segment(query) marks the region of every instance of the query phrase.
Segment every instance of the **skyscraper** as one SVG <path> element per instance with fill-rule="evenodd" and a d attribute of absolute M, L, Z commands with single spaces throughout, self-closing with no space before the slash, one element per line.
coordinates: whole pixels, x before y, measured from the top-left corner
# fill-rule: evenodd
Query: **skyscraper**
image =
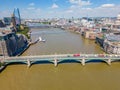
<path fill-rule="evenodd" d="M 17 11 L 19 20 L 19 24 L 21 24 L 21 18 L 19 8 L 17 8 Z"/>
<path fill-rule="evenodd" d="M 16 26 L 16 21 L 14 13 L 13 13 L 11 17 L 11 23 L 15 30 L 16 31 L 17 31 Z"/>

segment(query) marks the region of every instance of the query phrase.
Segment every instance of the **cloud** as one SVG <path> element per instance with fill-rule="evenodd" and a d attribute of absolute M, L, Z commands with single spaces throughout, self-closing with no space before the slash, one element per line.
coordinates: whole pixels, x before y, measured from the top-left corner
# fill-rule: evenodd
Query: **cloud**
<path fill-rule="evenodd" d="M 69 9 L 71 10 L 67 10 L 66 13 L 73 13 L 73 10 Z"/>
<path fill-rule="evenodd" d="M 76 8 L 78 6 L 74 5 L 72 5 L 71 4 L 70 9 Z"/>
<path fill-rule="evenodd" d="M 35 8 L 35 3 L 29 3 L 29 5 L 27 9 L 29 10 L 33 10 L 37 8 Z"/>
<path fill-rule="evenodd" d="M 100 6 L 103 8 L 110 8 L 115 6 L 115 4 L 104 4 Z"/>
<path fill-rule="evenodd" d="M 30 3 L 29 6 L 34 6 L 36 4 L 34 3 Z"/>
<path fill-rule="evenodd" d="M 34 7 L 29 7 L 26 9 L 30 10 L 34 10 L 36 8 Z"/>
<path fill-rule="evenodd" d="M 4 11 L 0 11 L 0 15 L 1 13 L 0 18 L 7 17 L 11 17 L 11 14 L 14 12 L 10 10 L 6 10 Z"/>
<path fill-rule="evenodd" d="M 91 16 L 106 17 L 113 17 L 118 16 L 116 15 L 120 12 L 119 11 L 120 6 L 119 5 L 111 4 L 104 4 L 98 7 L 94 8 L 92 8 L 94 9 L 90 12 Z"/>
<path fill-rule="evenodd" d="M 35 18 L 33 19 L 40 18 L 53 18 L 58 17 L 62 18 L 60 17 L 69 18 L 73 17 L 77 18 L 89 16 L 90 17 L 113 17 L 117 16 L 120 11 L 119 8 L 120 10 L 120 5 L 110 4 L 104 4 L 100 5 L 97 7 L 92 8 L 91 6 L 87 6 L 83 7 L 85 6 L 82 7 L 77 4 L 78 3 L 71 4 L 71 7 L 66 8 L 62 9 L 58 10 L 60 9 L 51 9 L 54 8 L 59 8 L 59 7 L 56 3 L 52 3 L 54 4 L 50 7 L 46 9 L 38 8 L 34 6 L 28 6 L 27 8 L 23 8 L 20 10 L 21 16 L 21 18 Z M 7 16 L 11 16 L 10 14 L 14 11 L 10 10 L 12 11 L 6 10 L 4 12 L 0 11 L 1 15 L 0 16 L 1 18 Z M 70 0 L 73 1 L 79 1 L 77 0 Z M 110 7 L 112 8 L 107 8 Z"/>
<path fill-rule="evenodd" d="M 51 8 L 56 9 L 54 8 L 59 8 L 59 6 L 55 3 L 54 2 Z"/>
<path fill-rule="evenodd" d="M 70 0 L 68 1 L 72 4 L 75 4 L 81 6 L 87 6 L 93 4 L 89 1 L 81 0 Z"/>
<path fill-rule="evenodd" d="M 71 17 L 69 16 L 73 17 L 71 16 L 78 17 L 84 17 L 88 15 L 90 17 L 116 17 L 119 12 L 120 6 L 120 5 L 117 5 L 114 4 L 112 5 L 113 4 L 109 5 L 104 4 L 106 5 L 101 5 L 97 7 L 93 8 L 87 7 L 82 7 L 73 5 L 69 8 L 67 9 L 64 15 L 64 16 Z M 107 7 L 109 7 L 108 6 L 112 8 L 107 9 L 109 8 L 104 8 Z"/>
<path fill-rule="evenodd" d="M 39 8 L 35 8 L 35 10 L 31 8 L 28 10 L 28 7 L 27 9 L 23 8 L 22 10 L 21 8 L 21 16 L 22 18 L 26 18 L 29 19 L 27 18 L 31 19 L 30 18 L 34 19 L 41 18 L 39 17 L 43 16 L 45 15 L 41 13 L 43 13 L 41 9 Z"/>
<path fill-rule="evenodd" d="M 83 8 L 81 9 L 88 10 L 94 10 L 91 8 Z"/>

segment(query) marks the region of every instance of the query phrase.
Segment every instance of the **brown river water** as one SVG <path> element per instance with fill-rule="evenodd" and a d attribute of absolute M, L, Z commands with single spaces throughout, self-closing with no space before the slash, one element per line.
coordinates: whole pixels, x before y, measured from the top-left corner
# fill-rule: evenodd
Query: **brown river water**
<path fill-rule="evenodd" d="M 60 64 L 56 67 L 54 67 L 54 65 L 50 63 L 38 63 L 33 65 L 29 68 L 28 69 L 27 65 L 21 64 L 15 64 L 7 66 L 5 70 L 4 71 L 0 73 L 0 90 L 120 90 L 120 66 L 120 62 L 115 62 L 110 66 L 109 67 L 106 63 L 100 62 L 92 62 L 88 63 L 84 66 L 83 66 L 79 63 L 73 62 L 67 63 L 69 62 L 65 62 Z M 94 43 L 94 41 L 89 40 L 85 39 L 79 34 L 62 30 L 57 28 L 46 28 L 42 29 L 31 29 L 32 31 L 32 39 L 35 40 L 40 36 L 47 41 L 45 43 L 39 42 L 36 44 L 29 47 L 23 54 L 23 56 L 28 55 L 34 55 L 55 54 L 63 54 L 70 53 L 68 54 L 75 53 L 104 53 L 100 48 L 99 46 Z"/>

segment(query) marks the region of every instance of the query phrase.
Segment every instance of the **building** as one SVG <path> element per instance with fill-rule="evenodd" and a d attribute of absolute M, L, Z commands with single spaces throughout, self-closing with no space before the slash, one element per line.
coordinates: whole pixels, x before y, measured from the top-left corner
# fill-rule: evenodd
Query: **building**
<path fill-rule="evenodd" d="M 11 24 L 14 28 L 15 31 L 17 31 L 16 25 L 16 21 L 15 16 L 13 13 L 11 19 Z"/>
<path fill-rule="evenodd" d="M 3 20 L 5 25 L 10 25 L 11 23 L 11 17 L 4 17 Z"/>
<path fill-rule="evenodd" d="M 0 33 L 7 34 L 8 34 L 14 31 L 14 28 L 10 26 L 5 26 L 7 27 L 1 27 L 0 29 Z"/>
<path fill-rule="evenodd" d="M 21 54 L 29 45 L 29 43 L 27 39 L 24 35 L 18 34 L 17 35 L 14 33 L 4 34 L 0 33 L 0 55 L 3 56 L 15 56 Z"/>
<path fill-rule="evenodd" d="M 117 17 L 117 19 L 115 23 L 117 24 L 115 25 L 120 25 L 120 12 Z"/>
<path fill-rule="evenodd" d="M 0 34 L 0 56 L 8 56 L 6 45 L 6 43 L 4 39 L 4 36 L 1 32 Z"/>
<path fill-rule="evenodd" d="M 120 54 L 120 34 L 107 34 L 103 44 L 103 47 L 105 51 L 106 52 L 110 54 Z"/>
<path fill-rule="evenodd" d="M 84 33 L 84 37 L 90 39 L 95 39 L 97 34 L 96 32 L 92 31 L 85 31 Z"/>
<path fill-rule="evenodd" d="M 88 28 L 92 28 L 95 27 L 95 22 L 91 19 L 92 20 L 86 19 L 83 18 L 81 21 L 81 25 L 82 25 Z"/>
<path fill-rule="evenodd" d="M 0 21 L 0 27 L 5 27 L 5 25 L 2 21 L 1 19 Z"/>

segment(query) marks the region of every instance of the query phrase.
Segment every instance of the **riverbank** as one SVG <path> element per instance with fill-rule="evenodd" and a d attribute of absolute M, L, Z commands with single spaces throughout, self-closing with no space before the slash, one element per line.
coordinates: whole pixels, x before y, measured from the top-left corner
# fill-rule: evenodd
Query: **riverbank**
<path fill-rule="evenodd" d="M 2 72 L 6 67 L 5 63 L 0 62 L 0 72 Z"/>
<path fill-rule="evenodd" d="M 28 34 L 30 30 L 28 26 L 25 26 L 24 25 L 20 26 L 21 27 L 17 30 L 16 34 L 21 34 L 25 35 L 29 40 L 30 38 L 29 34 Z"/>
<path fill-rule="evenodd" d="M 30 32 L 30 28 L 29 27 L 24 25 L 20 25 L 19 28 L 16 33 L 17 35 L 20 34 L 24 35 L 25 36 L 24 39 L 26 37 L 27 38 L 27 42 L 28 42 L 23 48 L 22 46 L 22 50 L 20 50 L 19 54 L 16 56 L 20 56 L 23 52 L 24 54 L 24 51 L 28 49 L 30 46 L 31 45 L 30 41 L 31 43 L 30 38 L 31 37 L 29 33 Z"/>

